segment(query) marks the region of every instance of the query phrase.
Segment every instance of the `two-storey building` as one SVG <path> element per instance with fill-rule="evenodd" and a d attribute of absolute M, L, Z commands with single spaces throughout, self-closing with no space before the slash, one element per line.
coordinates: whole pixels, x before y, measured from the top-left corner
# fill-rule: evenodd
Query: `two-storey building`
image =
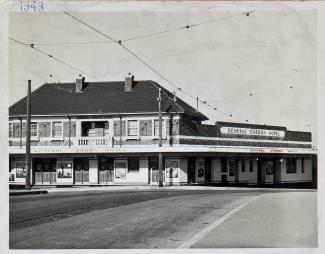
<path fill-rule="evenodd" d="M 307 184 L 316 183 L 316 152 L 312 149 L 311 132 L 288 131 L 285 127 L 223 122 L 218 122 L 214 125 L 201 124 L 207 117 L 153 81 L 135 81 L 133 77 L 127 77 L 123 82 L 86 82 L 84 78 L 78 78 L 75 83 L 46 83 L 31 93 L 31 137 L 32 169 L 31 180 L 33 185 L 96 185 L 119 184 L 157 184 L 158 152 L 162 152 L 164 161 L 164 183 L 168 185 L 189 184 L 227 184 L 256 185 Z M 25 157 L 26 131 L 26 96 L 9 108 L 9 180 L 11 184 L 24 184 L 26 175 Z M 158 106 L 158 88 L 162 88 L 162 110 L 163 114 L 162 127 L 162 147 L 158 146 L 159 137 Z"/>

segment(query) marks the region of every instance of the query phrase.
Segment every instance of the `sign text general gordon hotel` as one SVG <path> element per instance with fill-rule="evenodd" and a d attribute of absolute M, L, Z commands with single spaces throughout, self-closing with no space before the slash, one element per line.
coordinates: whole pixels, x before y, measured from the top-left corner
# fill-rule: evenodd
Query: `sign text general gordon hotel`
<path fill-rule="evenodd" d="M 220 129 L 222 134 L 234 135 L 238 135 L 243 136 L 241 135 L 250 136 L 258 136 L 273 137 L 282 138 L 285 136 L 285 132 L 283 131 L 276 130 L 258 129 L 246 128 L 226 127 L 221 127 L 221 129 Z"/>

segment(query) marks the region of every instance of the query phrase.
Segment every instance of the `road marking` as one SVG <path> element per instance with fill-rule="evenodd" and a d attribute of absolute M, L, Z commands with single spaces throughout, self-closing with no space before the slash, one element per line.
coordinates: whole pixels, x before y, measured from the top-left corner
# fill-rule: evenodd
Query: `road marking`
<path fill-rule="evenodd" d="M 267 194 L 263 194 L 253 198 L 230 211 L 220 218 L 215 221 L 206 228 L 200 232 L 195 235 L 177 248 L 180 249 L 186 249 L 191 248 L 194 244 L 198 242 L 206 236 L 213 230 L 219 226 L 233 215 L 238 212 L 248 204 L 265 195 Z"/>

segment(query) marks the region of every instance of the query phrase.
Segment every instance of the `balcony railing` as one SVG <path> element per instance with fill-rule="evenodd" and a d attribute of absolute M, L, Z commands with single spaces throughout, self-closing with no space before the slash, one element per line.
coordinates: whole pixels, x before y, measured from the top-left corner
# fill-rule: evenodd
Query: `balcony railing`
<path fill-rule="evenodd" d="M 80 137 L 82 138 L 77 138 L 77 142 L 78 146 L 89 146 L 96 147 L 101 146 L 99 147 L 106 146 L 110 146 L 112 145 L 111 140 L 112 139 L 100 137 Z"/>

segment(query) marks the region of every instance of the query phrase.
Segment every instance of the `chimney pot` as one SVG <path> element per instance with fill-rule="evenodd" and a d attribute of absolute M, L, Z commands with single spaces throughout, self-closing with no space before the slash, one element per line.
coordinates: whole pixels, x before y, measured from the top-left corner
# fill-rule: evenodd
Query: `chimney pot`
<path fill-rule="evenodd" d="M 132 73 L 128 73 L 128 75 L 125 79 L 125 87 L 124 91 L 127 92 L 132 92 L 134 85 L 134 76 L 130 74 Z"/>
<path fill-rule="evenodd" d="M 77 93 L 81 93 L 85 87 L 85 77 L 83 77 L 79 75 L 79 76 L 76 80 L 76 87 L 75 92 Z"/>

